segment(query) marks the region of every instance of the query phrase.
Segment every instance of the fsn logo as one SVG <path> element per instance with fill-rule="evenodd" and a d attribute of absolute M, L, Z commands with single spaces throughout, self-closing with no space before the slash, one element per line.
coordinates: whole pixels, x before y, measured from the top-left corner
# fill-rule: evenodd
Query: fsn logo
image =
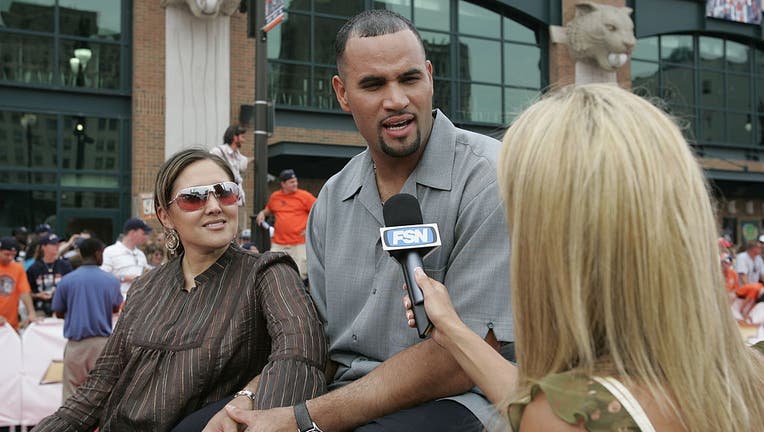
<path fill-rule="evenodd" d="M 434 230 L 429 227 L 418 227 L 416 228 L 395 229 L 387 232 L 387 244 L 393 247 L 406 246 L 423 245 L 432 244 L 435 240 Z"/>

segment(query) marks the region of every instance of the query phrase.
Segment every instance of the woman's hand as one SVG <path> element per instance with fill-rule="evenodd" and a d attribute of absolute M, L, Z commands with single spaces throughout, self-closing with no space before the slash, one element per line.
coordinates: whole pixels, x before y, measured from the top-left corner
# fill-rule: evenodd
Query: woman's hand
<path fill-rule="evenodd" d="M 446 287 L 439 282 L 427 276 L 421 268 L 417 267 L 414 272 L 415 279 L 422 291 L 424 299 L 424 306 L 428 317 L 434 328 L 431 334 L 432 338 L 438 343 L 443 346 L 450 337 L 450 330 L 456 326 L 464 325 L 453 306 Z M 406 311 L 406 316 L 409 327 L 416 327 L 412 305 L 407 293 L 403 300 Z M 402 289 L 406 290 L 405 283 Z"/>

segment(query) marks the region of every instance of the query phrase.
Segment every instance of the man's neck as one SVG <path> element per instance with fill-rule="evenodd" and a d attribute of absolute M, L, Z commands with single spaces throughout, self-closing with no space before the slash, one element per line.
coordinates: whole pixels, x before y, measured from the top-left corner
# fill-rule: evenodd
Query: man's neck
<path fill-rule="evenodd" d="M 418 165 L 424 152 L 426 145 L 423 145 L 417 153 L 405 158 L 394 158 L 387 156 L 376 157 L 372 154 L 372 161 L 375 177 L 380 199 L 384 204 L 391 196 L 399 194 L 408 178 Z"/>
<path fill-rule="evenodd" d="M 135 249 L 135 245 L 133 241 L 128 237 L 124 237 L 121 241 L 124 246 L 131 250 L 133 250 Z"/>

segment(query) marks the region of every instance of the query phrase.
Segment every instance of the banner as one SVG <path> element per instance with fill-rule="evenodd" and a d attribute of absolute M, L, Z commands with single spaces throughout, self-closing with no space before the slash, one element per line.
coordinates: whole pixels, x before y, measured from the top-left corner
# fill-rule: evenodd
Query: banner
<path fill-rule="evenodd" d="M 706 16 L 708 17 L 749 24 L 761 24 L 762 10 L 762 5 L 761 0 L 707 0 L 706 11 Z"/>
<path fill-rule="evenodd" d="M 0 426 L 11 426 L 20 424 L 22 415 L 21 404 L 21 378 L 22 358 L 21 339 L 12 326 L 7 324 L 0 326 L 0 347 L 2 347 L 2 353 L 0 363 L 0 404 Z"/>

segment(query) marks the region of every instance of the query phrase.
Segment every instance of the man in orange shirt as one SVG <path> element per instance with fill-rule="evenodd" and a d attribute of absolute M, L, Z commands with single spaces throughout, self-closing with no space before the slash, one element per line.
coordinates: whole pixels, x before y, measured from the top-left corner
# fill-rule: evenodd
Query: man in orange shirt
<path fill-rule="evenodd" d="M 311 193 L 298 188 L 298 180 L 293 169 L 284 169 L 279 176 L 281 188 L 272 194 L 265 208 L 258 213 L 256 219 L 257 226 L 261 224 L 267 216 L 275 216 L 274 230 L 271 251 L 285 252 L 293 258 L 298 266 L 301 278 L 305 281 L 307 280 L 307 263 L 305 243 L 305 231 L 309 214 L 316 199 Z"/>
<path fill-rule="evenodd" d="M 8 322 L 17 332 L 19 327 L 18 307 L 19 299 L 21 299 L 26 309 L 29 321 L 36 321 L 37 319 L 31 299 L 30 288 L 23 266 L 14 260 L 19 247 L 15 239 L 11 237 L 0 238 L 0 325 L 4 325 Z"/>

